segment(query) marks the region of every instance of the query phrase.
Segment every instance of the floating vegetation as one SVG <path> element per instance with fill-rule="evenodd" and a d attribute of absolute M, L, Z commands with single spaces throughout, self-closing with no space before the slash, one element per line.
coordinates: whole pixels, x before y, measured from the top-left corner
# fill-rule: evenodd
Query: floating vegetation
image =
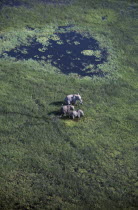
<path fill-rule="evenodd" d="M 74 41 L 75 46 L 76 45 L 79 45 L 81 43 L 77 41 Z"/>
<path fill-rule="evenodd" d="M 81 53 L 86 56 L 94 56 L 98 58 L 100 58 L 101 54 L 102 53 L 98 50 L 93 51 L 95 50 L 83 50 Z"/>
<path fill-rule="evenodd" d="M 81 53 L 86 56 L 92 56 L 93 55 L 93 51 L 91 50 L 83 50 Z"/>
<path fill-rule="evenodd" d="M 54 41 L 59 40 L 61 39 L 56 35 L 54 34 L 51 38 L 51 40 L 56 40 Z"/>

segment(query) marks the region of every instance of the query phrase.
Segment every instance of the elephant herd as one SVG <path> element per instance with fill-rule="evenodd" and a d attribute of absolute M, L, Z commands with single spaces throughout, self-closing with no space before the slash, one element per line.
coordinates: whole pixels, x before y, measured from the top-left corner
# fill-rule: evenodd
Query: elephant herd
<path fill-rule="evenodd" d="M 73 94 L 71 95 L 67 95 L 65 99 L 64 100 L 64 104 L 66 105 L 62 105 L 61 110 L 60 109 L 61 116 L 68 116 L 68 117 L 73 119 L 75 118 L 79 118 L 83 116 L 84 116 L 84 112 L 80 109 L 79 110 L 75 110 L 75 107 L 74 106 L 78 100 L 81 104 L 83 103 L 80 95 L 78 94 Z"/>

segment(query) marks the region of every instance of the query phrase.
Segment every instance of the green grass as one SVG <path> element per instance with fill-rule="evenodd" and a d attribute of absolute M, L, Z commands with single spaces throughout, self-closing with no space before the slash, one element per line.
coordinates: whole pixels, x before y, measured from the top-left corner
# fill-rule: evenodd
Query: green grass
<path fill-rule="evenodd" d="M 1 10 L 0 17 L 0 33 L 3 37 L 0 47 L 0 52 L 13 49 L 22 43 L 29 44 L 27 37 L 31 38 L 35 37 L 43 44 L 55 30 L 60 25 L 75 24 L 74 28 L 82 33 L 88 32 L 97 39 L 102 47 L 107 47 L 109 54 L 108 62 L 100 68 L 108 73 L 106 77 L 102 78 L 95 77 L 91 78 L 87 77 L 81 78 L 72 74 L 68 76 L 61 74 L 58 69 L 43 61 L 39 62 L 31 60 L 16 61 L 11 58 L 1 58 L 0 63 L 0 145 L 0 207 L 5 210 L 22 209 L 63 209 L 67 210 L 102 209 L 137 209 L 138 204 L 137 199 L 138 194 L 137 189 L 137 134 L 137 118 L 136 114 L 137 108 L 137 58 L 136 54 L 137 32 L 136 26 L 138 21 L 135 16 L 136 12 L 128 9 L 129 5 L 134 2 L 138 6 L 135 1 L 85 1 L 79 0 L 70 5 L 48 5 L 35 1 L 35 3 L 29 3 L 32 9 L 21 6 L 17 8 L 6 6 Z M 85 104 L 76 107 L 84 110 L 85 116 L 79 120 L 61 119 L 57 114 L 66 95 L 79 92 Z M 25 28 L 27 26 L 34 27 L 35 31 L 31 31 Z M 107 16 L 107 19 L 103 21 L 101 16 Z M 121 9 L 125 12 L 123 14 L 119 13 Z"/>

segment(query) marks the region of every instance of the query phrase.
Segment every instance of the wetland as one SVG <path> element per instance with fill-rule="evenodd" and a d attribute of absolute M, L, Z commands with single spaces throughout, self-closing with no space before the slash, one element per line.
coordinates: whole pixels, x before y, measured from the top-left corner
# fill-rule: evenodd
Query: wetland
<path fill-rule="evenodd" d="M 136 116 L 137 110 L 137 68 L 138 64 L 137 53 L 138 30 L 137 25 L 137 15 L 138 3 L 134 0 L 123 1 L 119 0 L 71 0 L 53 0 L 41 1 L 35 0 L 31 1 L 27 0 L 1 0 L 0 5 L 0 133 L 0 209 L 7 210 L 19 209 L 62 210 L 115 209 L 138 209 L 137 180 L 137 120 Z M 82 109 L 86 115 L 82 118 L 73 120 L 66 117 L 58 118 L 60 109 L 66 95 L 80 93 L 84 105 L 76 104 L 75 109 Z"/>
<path fill-rule="evenodd" d="M 87 35 L 87 37 L 80 34 L 75 31 L 68 31 L 64 29 L 68 28 L 70 27 L 66 27 L 59 27 L 56 33 L 55 33 L 43 44 L 39 42 L 35 38 L 31 40 L 27 46 L 23 46 L 21 45 L 9 51 L 4 51 L 4 55 L 13 57 L 17 59 L 17 60 L 22 59 L 27 59 L 25 60 L 31 59 L 38 60 L 36 61 L 43 60 L 49 62 L 54 66 L 58 68 L 62 73 L 67 74 L 74 73 L 80 76 L 90 76 L 90 77 L 94 75 L 99 76 L 104 76 L 104 74 L 98 66 L 100 64 L 104 64 L 107 60 L 107 49 L 101 49 L 97 41 L 93 38 Z M 60 32 L 63 28 L 65 32 Z"/>

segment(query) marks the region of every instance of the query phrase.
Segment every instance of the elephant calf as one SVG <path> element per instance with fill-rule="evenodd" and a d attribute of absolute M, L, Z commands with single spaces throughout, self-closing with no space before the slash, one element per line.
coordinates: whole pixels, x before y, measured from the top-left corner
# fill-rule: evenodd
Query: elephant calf
<path fill-rule="evenodd" d="M 69 117 L 73 118 L 73 119 L 77 117 L 80 118 L 82 116 L 84 116 L 84 112 L 81 110 L 76 110 L 78 111 L 72 110 L 74 111 L 69 111 Z"/>
<path fill-rule="evenodd" d="M 69 114 L 69 112 L 74 110 L 74 106 L 70 105 L 63 105 L 61 108 L 61 116 L 65 116 Z"/>

